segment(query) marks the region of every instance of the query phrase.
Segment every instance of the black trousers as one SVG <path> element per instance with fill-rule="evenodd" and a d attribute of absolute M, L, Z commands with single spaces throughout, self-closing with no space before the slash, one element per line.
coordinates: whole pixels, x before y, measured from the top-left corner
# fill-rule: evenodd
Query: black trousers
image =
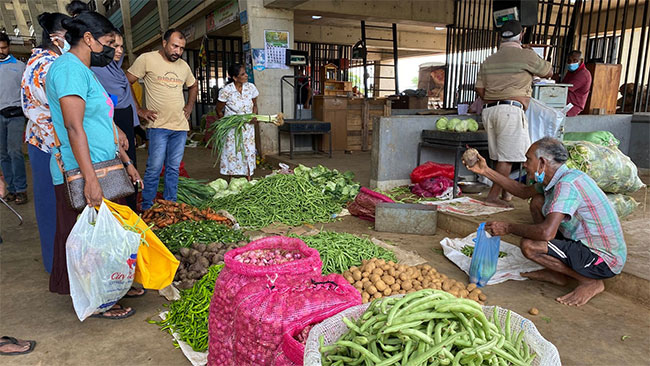
<path fill-rule="evenodd" d="M 133 115 L 132 106 L 114 110 L 114 120 L 116 124 L 125 134 L 129 142 L 129 147 L 127 151 L 127 154 L 132 161 L 135 167 L 137 168 L 136 148 L 135 132 L 133 124 Z M 137 208 L 137 187 L 136 189 L 136 193 L 125 198 L 126 204 L 135 212 Z"/>

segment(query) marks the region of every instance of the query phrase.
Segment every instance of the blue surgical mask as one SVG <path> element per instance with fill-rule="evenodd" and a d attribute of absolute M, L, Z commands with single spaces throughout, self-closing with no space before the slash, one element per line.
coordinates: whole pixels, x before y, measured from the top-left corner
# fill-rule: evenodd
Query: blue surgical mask
<path fill-rule="evenodd" d="M 51 39 L 52 41 L 56 40 L 63 41 L 64 45 L 63 48 L 62 48 L 57 45 L 62 55 L 66 53 L 70 50 L 71 46 L 70 45 L 65 38 L 57 37 L 52 37 Z"/>
<path fill-rule="evenodd" d="M 580 64 L 581 63 L 570 63 L 572 64 L 568 64 L 568 70 L 572 72 L 576 71 L 579 68 Z"/>
<path fill-rule="evenodd" d="M 534 174 L 535 180 L 538 183 L 542 184 L 544 180 L 545 176 L 545 171 L 541 171 L 543 172 L 541 174 L 536 171 Z"/>

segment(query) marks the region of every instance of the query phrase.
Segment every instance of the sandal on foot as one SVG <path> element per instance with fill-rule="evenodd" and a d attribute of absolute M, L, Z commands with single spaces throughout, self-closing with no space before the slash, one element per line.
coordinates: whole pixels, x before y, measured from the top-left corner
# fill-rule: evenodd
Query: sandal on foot
<path fill-rule="evenodd" d="M 16 194 L 14 193 L 7 193 L 2 199 L 6 202 L 11 202 L 15 200 L 16 198 Z"/>
<path fill-rule="evenodd" d="M 128 292 L 122 297 L 127 298 L 135 298 L 144 296 L 147 292 L 147 290 L 143 288 L 140 289 L 135 287 L 131 287 L 129 290 L 129 291 L 136 290 L 142 290 L 142 292 L 138 294 L 134 295 L 129 295 Z"/>
<path fill-rule="evenodd" d="M 101 318 L 106 319 L 117 320 L 127 318 L 134 314 L 135 313 L 135 309 L 131 309 L 130 311 L 125 314 L 121 315 L 114 315 L 112 316 L 108 314 L 107 313 L 113 310 L 124 310 L 124 307 L 120 304 L 115 304 L 112 308 L 104 312 L 91 315 L 90 317 L 95 318 Z"/>
<path fill-rule="evenodd" d="M 20 193 L 16 193 L 15 198 L 15 203 L 18 205 L 26 204 L 28 202 L 28 198 L 27 193 L 23 192 L 18 192 Z"/>
<path fill-rule="evenodd" d="M 29 347 L 26 351 L 4 352 L 0 351 L 0 355 L 8 355 L 6 356 L 15 355 L 20 355 L 27 354 L 33 351 L 35 347 L 36 343 L 36 341 L 27 340 L 22 342 L 27 342 L 29 343 Z M 20 341 L 16 338 L 7 336 L 4 336 L 0 338 L 0 347 L 4 345 L 11 344 L 13 344 L 18 345 Z"/>

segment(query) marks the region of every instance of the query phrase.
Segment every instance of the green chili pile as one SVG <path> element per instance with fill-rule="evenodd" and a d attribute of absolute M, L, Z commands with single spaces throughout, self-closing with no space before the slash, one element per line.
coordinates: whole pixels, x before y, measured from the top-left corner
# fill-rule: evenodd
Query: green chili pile
<path fill-rule="evenodd" d="M 320 339 L 323 366 L 363 365 L 368 364 L 388 366 L 400 364 L 408 366 L 427 365 L 508 365 L 527 366 L 531 364 L 536 356 L 523 339 L 524 331 L 514 334 L 511 327 L 511 312 L 507 313 L 503 329 L 497 315 L 497 306 L 490 322 L 484 314 L 480 305 L 472 300 L 457 298 L 443 291 L 433 290 L 423 290 L 398 298 L 385 298 L 374 300 L 365 313 L 356 321 L 345 318 L 343 320 L 350 330 L 336 342 L 328 346 L 323 345 L 323 335 Z"/>
<path fill-rule="evenodd" d="M 161 330 L 166 330 L 172 333 L 177 333 L 182 341 L 191 346 L 194 351 L 203 352 L 208 349 L 208 324 L 209 308 L 216 281 L 224 265 L 216 265 L 211 267 L 206 275 L 191 288 L 186 290 L 181 290 L 181 299 L 171 303 L 165 320 L 155 323 L 161 326 Z"/>
<path fill-rule="evenodd" d="M 342 273 L 354 266 L 360 266 L 363 260 L 369 260 L 373 258 L 383 259 L 386 261 L 397 261 L 393 252 L 378 246 L 368 239 L 359 237 L 348 233 L 342 233 L 323 231 L 313 236 L 301 236 L 300 239 L 304 241 L 308 246 L 317 250 L 323 263 L 322 272 L 324 276 L 331 273 Z"/>
<path fill-rule="evenodd" d="M 211 220 L 203 221 L 184 221 L 170 225 L 162 229 L 153 231 L 158 237 L 167 247 L 173 253 L 178 253 L 181 248 L 187 248 L 196 243 L 200 243 L 207 244 L 215 242 L 224 243 L 233 243 L 241 241 L 246 241 L 249 239 L 239 230 L 235 230 Z"/>
<path fill-rule="evenodd" d="M 208 206 L 216 210 L 225 210 L 235 217 L 241 226 L 254 229 L 265 227 L 273 223 L 278 222 L 293 226 L 297 226 L 307 223 L 328 222 L 333 220 L 335 215 L 342 211 L 339 203 L 323 193 L 305 178 L 290 174 L 278 174 L 261 180 L 253 186 L 237 194 L 214 199 Z"/>

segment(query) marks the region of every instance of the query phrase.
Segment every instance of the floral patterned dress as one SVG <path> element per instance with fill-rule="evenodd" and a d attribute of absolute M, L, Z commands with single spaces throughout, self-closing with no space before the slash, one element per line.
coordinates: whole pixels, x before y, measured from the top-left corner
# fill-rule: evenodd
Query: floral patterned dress
<path fill-rule="evenodd" d="M 243 130 L 243 137 L 244 159 L 241 152 L 236 150 L 234 128 L 228 133 L 227 140 L 224 149 L 221 153 L 220 166 L 220 173 L 223 175 L 253 175 L 256 165 L 255 133 L 253 124 L 247 124 Z M 248 83 L 243 84 L 241 93 L 237 91 L 234 83 L 230 83 L 223 87 L 219 92 L 218 101 L 226 103 L 224 115 L 225 117 L 238 114 L 248 114 L 253 113 L 253 99 L 260 95 L 254 84 Z"/>

